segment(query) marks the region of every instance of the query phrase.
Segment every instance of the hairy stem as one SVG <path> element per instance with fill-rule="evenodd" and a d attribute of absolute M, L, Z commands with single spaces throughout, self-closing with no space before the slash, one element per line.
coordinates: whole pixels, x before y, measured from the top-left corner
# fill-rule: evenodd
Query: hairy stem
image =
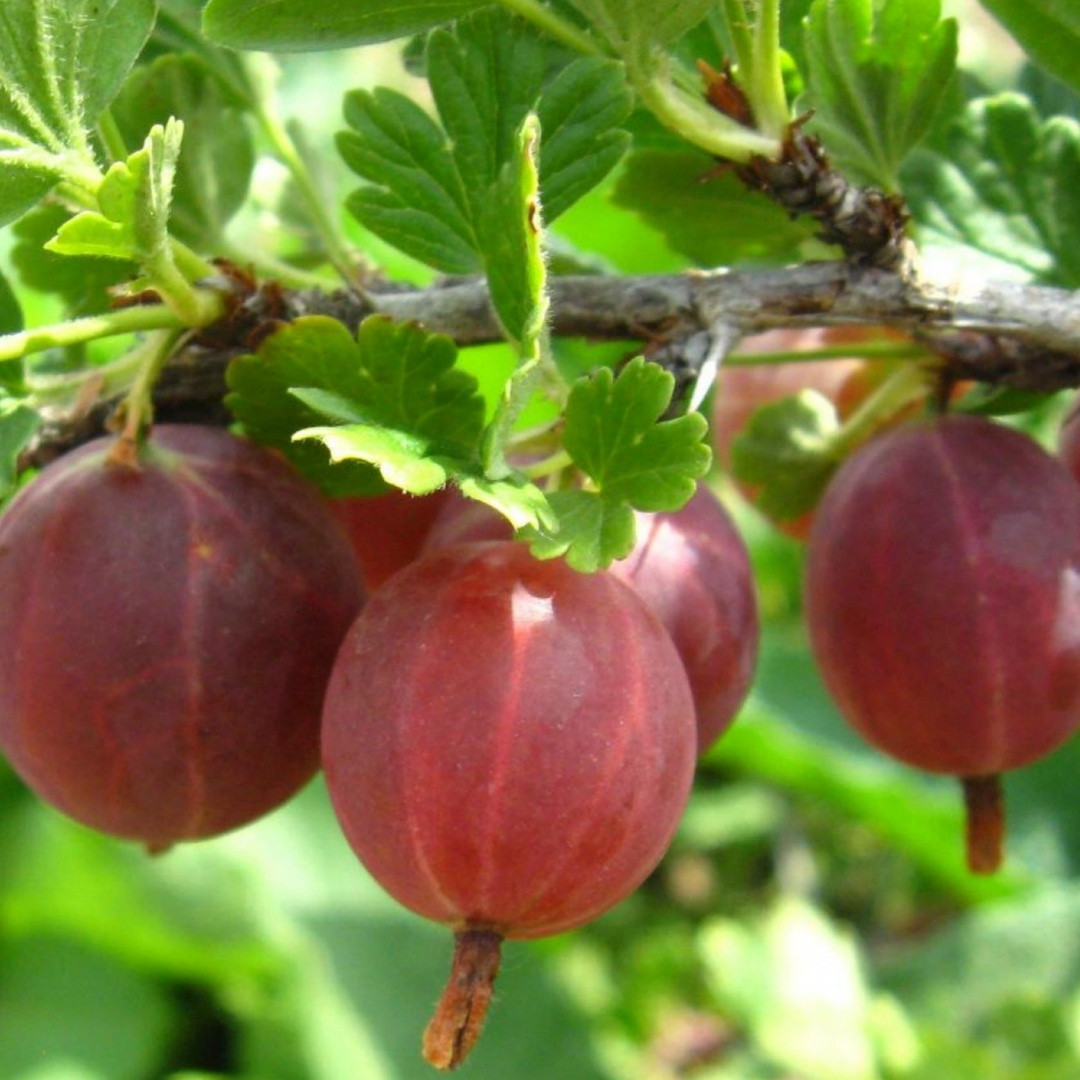
<path fill-rule="evenodd" d="M 67 346 L 127 333 L 161 329 L 178 329 L 186 327 L 185 321 L 167 307 L 155 304 L 127 308 L 0 336 L 0 360 L 17 359 L 52 348 Z"/>

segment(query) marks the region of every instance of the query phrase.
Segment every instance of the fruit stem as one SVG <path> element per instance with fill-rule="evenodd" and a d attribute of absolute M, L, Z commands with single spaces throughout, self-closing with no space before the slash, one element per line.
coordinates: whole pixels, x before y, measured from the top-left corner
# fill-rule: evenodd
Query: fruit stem
<path fill-rule="evenodd" d="M 434 1015 L 424 1034 L 423 1054 L 428 1063 L 442 1070 L 454 1069 L 463 1063 L 478 1039 L 491 998 L 501 959 L 501 936 L 490 930 L 470 929 L 456 933 L 451 973 Z"/>
<path fill-rule="evenodd" d="M 993 874 L 1000 868 L 1002 861 L 1005 825 L 1004 794 L 1000 774 L 968 777 L 962 779 L 966 812 L 966 829 L 967 861 L 969 870 L 976 874 Z"/>

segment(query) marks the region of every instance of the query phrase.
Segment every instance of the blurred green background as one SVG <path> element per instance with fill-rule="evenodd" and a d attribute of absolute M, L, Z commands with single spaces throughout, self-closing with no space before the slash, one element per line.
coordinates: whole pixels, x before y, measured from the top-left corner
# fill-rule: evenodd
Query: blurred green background
<path fill-rule="evenodd" d="M 846 728 L 827 699 L 808 655 L 800 614 L 801 546 L 774 531 L 714 477 L 752 548 L 765 631 L 755 689 L 735 727 L 704 760 L 685 821 L 670 854 L 638 894 L 588 928 L 545 942 L 508 945 L 486 1033 L 465 1069 L 478 1080 L 674 1080 L 1073 1080 L 1080 1075 L 1080 824 L 1080 741 L 1007 778 L 1010 826 L 1007 869 L 993 880 L 972 879 L 963 866 L 960 798 L 952 783 L 918 775 L 865 748 Z M 0 775 L 0 1080 L 410 1080 L 432 1075 L 419 1056 L 419 1038 L 448 971 L 451 936 L 400 909 L 373 884 L 344 845 L 319 782 L 269 818 L 227 837 L 150 857 L 135 846 L 97 837 L 39 804 L 6 769 Z M 351 187 L 331 147 L 343 90 L 384 81 L 405 86 L 395 48 L 290 58 L 280 83 L 284 110 L 300 122 L 332 199 Z M 559 221 L 558 238 L 622 272 L 663 272 L 687 265 L 660 234 L 612 203 L 615 176 Z M 238 249 L 282 224 L 272 213 L 286 181 L 265 160 L 256 170 L 256 199 L 233 226 Z M 343 221 L 351 239 L 396 276 L 422 282 L 426 273 Z M 1008 66 L 1011 56 L 975 37 L 974 65 Z M 508 358 L 489 348 L 470 352 L 467 363 L 479 373 L 496 371 Z M 56 317 L 55 300 L 24 295 L 28 324 Z"/>

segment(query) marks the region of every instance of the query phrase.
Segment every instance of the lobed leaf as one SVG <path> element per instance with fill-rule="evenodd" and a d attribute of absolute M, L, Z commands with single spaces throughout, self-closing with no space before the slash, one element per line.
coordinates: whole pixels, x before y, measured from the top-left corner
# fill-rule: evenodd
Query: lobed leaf
<path fill-rule="evenodd" d="M 973 101 L 946 133 L 943 153 L 920 152 L 905 172 L 905 189 L 925 242 L 968 247 L 1047 283 L 1080 286 L 1080 207 L 1075 194 L 1080 186 L 1080 123 L 1069 117 L 1055 117 L 1041 122 L 1029 100 L 1011 92 Z"/>
<path fill-rule="evenodd" d="M 99 116 L 113 99 L 150 33 L 156 13 L 155 0 L 37 0 L 6 4 L 0 6 L 0 226 L 22 215 L 64 177 L 87 181 L 97 173 L 88 135 Z"/>
<path fill-rule="evenodd" d="M 702 440 L 707 430 L 705 419 L 695 412 L 670 420 L 660 420 L 671 399 L 675 379 L 670 374 L 639 357 L 625 366 L 617 379 L 607 367 L 577 382 L 571 391 L 565 415 L 564 447 L 577 465 L 588 475 L 591 484 L 583 490 L 551 493 L 549 500 L 559 521 L 556 531 L 527 530 L 523 531 L 539 558 L 563 555 L 571 566 L 582 571 L 595 571 L 630 553 L 634 540 L 633 508 L 651 512 L 676 511 L 693 495 L 697 479 L 708 470 L 712 453 Z"/>
<path fill-rule="evenodd" d="M 524 22 L 497 11 L 481 11 L 448 29 L 432 33 L 426 51 L 426 69 L 439 116 L 438 123 L 405 96 L 387 90 L 355 91 L 346 97 L 345 114 L 349 129 L 338 135 L 338 147 L 347 165 L 369 183 L 348 198 L 347 207 L 365 227 L 412 256 L 448 274 L 479 273 L 491 256 L 491 241 L 501 242 L 499 231 L 490 229 L 493 203 L 505 204 L 506 171 L 518 154 L 518 133 L 527 116 L 535 109 L 543 138 L 539 152 L 540 190 L 550 203 L 549 220 L 567 209 L 609 172 L 623 154 L 629 138 L 618 129 L 632 104 L 620 64 L 589 57 L 572 62 L 544 85 L 550 62 L 547 46 Z"/>
<path fill-rule="evenodd" d="M 322 0 L 315 5 L 303 0 L 210 0 L 203 12 L 203 33 L 212 41 L 231 48 L 276 51 L 324 50 L 407 37 L 460 17 L 486 4 L 489 0 Z"/>
<path fill-rule="evenodd" d="M 900 165 L 910 150 L 927 134 L 955 67 L 957 27 L 954 19 L 940 19 L 940 0 L 845 0 L 815 0 L 805 23 L 807 99 L 814 112 L 813 125 L 837 167 L 854 181 L 896 191 Z"/>
<path fill-rule="evenodd" d="M 670 420 L 659 420 L 671 400 L 675 379 L 660 367 L 637 357 L 625 366 L 617 378 L 606 367 L 574 385 L 566 409 L 564 446 L 577 465 L 585 471 L 606 499 L 625 502 L 644 512 L 668 512 L 677 510 L 693 495 L 697 479 L 707 471 L 711 460 L 710 449 L 701 441 L 707 426 L 700 414 L 692 413 Z"/>
<path fill-rule="evenodd" d="M 226 380 L 229 391 L 224 402 L 254 440 L 281 452 L 303 473 L 330 495 L 362 494 L 384 490 L 376 473 L 365 465 L 348 463 L 332 466 L 323 447 L 313 442 L 293 442 L 294 432 L 320 424 L 326 417 L 290 392 L 297 387 L 320 387 L 350 401 L 357 396 L 358 360 L 356 340 L 340 322 L 324 316 L 306 316 L 277 331 L 261 343 L 257 352 L 232 359 L 226 371 Z"/>
<path fill-rule="evenodd" d="M 457 470 L 475 469 L 477 446 L 483 426 L 484 405 L 473 378 L 455 367 L 456 349 L 449 337 L 429 334 L 414 324 L 396 324 L 381 315 L 364 320 L 355 339 L 338 321 L 317 315 L 296 320 L 266 340 L 256 354 L 232 362 L 227 376 L 231 392 L 225 401 L 257 441 L 279 448 L 311 478 L 336 495 L 372 489 L 372 472 L 358 463 L 376 466 L 388 482 L 418 494 L 440 487 Z M 334 461 L 346 463 L 340 468 L 326 463 L 327 449 Z M 328 416 L 338 422 L 334 427 L 323 423 Z"/>

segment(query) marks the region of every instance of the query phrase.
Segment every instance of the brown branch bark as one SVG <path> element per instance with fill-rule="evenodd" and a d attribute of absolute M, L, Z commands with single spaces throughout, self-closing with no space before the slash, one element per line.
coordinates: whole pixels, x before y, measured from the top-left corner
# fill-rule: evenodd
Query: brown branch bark
<path fill-rule="evenodd" d="M 822 262 L 781 269 L 698 272 L 664 276 L 615 277 L 603 276 L 555 277 L 550 284 L 554 335 L 653 343 L 722 335 L 731 343 L 743 335 L 772 328 L 849 324 L 888 325 L 916 335 L 941 355 L 948 372 L 956 377 L 1045 392 L 1080 386 L 1080 293 L 1049 287 L 1003 282 L 939 282 L 844 262 Z M 352 327 L 373 311 L 419 323 L 464 345 L 498 341 L 502 335 L 484 282 L 469 280 L 423 290 L 401 289 L 385 284 L 367 294 L 272 291 L 271 299 L 261 306 L 258 294 L 243 306 L 243 317 L 190 346 L 168 366 L 156 392 L 158 419 L 226 422 L 224 368 L 233 356 L 250 350 L 252 335 L 264 334 L 278 322 L 307 314 L 326 314 Z M 105 400 L 77 417 L 51 417 L 32 450 L 30 461 L 41 463 L 101 431 L 114 403 Z"/>

